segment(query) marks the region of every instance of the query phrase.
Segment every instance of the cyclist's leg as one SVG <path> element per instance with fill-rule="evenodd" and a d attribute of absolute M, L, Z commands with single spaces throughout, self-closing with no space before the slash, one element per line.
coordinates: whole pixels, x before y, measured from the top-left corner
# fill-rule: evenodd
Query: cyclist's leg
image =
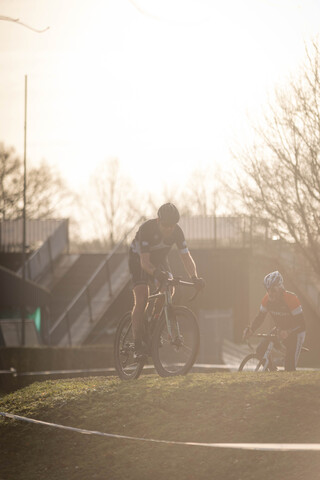
<path fill-rule="evenodd" d="M 304 342 L 305 338 L 305 331 L 298 333 L 294 332 L 286 339 L 285 343 L 286 347 L 285 368 L 286 371 L 295 371 L 297 366 L 302 346 Z"/>
<path fill-rule="evenodd" d="M 268 339 L 263 339 L 259 344 L 256 349 L 256 353 L 258 356 L 261 361 L 267 349 L 270 342 L 270 340 Z"/>
<path fill-rule="evenodd" d="M 129 269 L 132 276 L 134 303 L 131 316 L 133 336 L 137 352 L 142 350 L 142 344 L 143 322 L 145 310 L 146 310 L 149 292 L 148 279 L 148 274 L 141 269 L 140 257 L 137 253 L 129 252 Z"/>
<path fill-rule="evenodd" d="M 134 304 L 131 317 L 132 318 L 132 322 L 133 336 L 135 344 L 135 350 L 137 354 L 143 354 L 144 352 L 142 337 L 143 331 L 143 323 L 144 315 L 147 304 L 149 292 L 149 288 L 147 284 L 137 284 L 133 289 L 134 300 Z"/>
<path fill-rule="evenodd" d="M 134 301 L 134 305 L 132 311 L 132 321 L 133 335 L 135 340 L 141 337 L 143 322 L 143 318 L 147 303 L 149 291 L 149 288 L 147 284 L 138 284 L 133 289 Z"/>

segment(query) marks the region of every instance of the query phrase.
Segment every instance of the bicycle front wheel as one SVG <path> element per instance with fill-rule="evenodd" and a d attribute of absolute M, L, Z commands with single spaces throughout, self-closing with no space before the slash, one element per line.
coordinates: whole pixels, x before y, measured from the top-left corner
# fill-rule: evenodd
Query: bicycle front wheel
<path fill-rule="evenodd" d="M 173 307 L 169 313 L 169 329 L 164 314 L 161 317 L 155 329 L 152 341 L 152 355 L 155 368 L 159 375 L 164 377 L 169 376 L 183 375 L 187 374 L 194 364 L 199 348 L 199 329 L 196 318 L 191 310 L 185 307 Z"/>
<path fill-rule="evenodd" d="M 238 369 L 238 371 L 244 371 L 259 372 L 264 371 L 266 370 L 264 366 L 265 365 L 265 361 L 260 359 L 257 354 L 253 353 L 246 356 L 241 363 Z"/>
<path fill-rule="evenodd" d="M 120 378 L 124 380 L 137 379 L 141 373 L 145 362 L 144 358 L 135 359 L 134 354 L 134 343 L 131 320 L 131 312 L 127 312 L 120 321 L 116 332 L 114 344 L 114 360 L 116 372 Z"/>

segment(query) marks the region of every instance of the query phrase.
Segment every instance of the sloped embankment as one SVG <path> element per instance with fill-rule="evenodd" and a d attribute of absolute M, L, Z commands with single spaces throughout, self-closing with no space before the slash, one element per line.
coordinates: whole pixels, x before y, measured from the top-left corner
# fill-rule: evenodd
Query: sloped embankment
<path fill-rule="evenodd" d="M 291 373 L 279 372 L 270 374 L 230 373 L 192 374 L 182 377 L 164 379 L 154 375 L 143 376 L 138 381 L 122 382 L 113 377 L 49 381 L 35 384 L 0 398 L 0 411 L 84 429 L 137 437 L 186 442 L 217 443 L 241 442 L 276 443 L 305 443 L 320 442 L 320 372 L 301 372 Z M 9 419 L 0 418 L 0 477 L 7 480 L 108 479 L 176 479 L 266 480 L 271 478 L 285 480 L 320 480 L 320 452 L 262 452 L 152 443 L 87 435 Z"/>

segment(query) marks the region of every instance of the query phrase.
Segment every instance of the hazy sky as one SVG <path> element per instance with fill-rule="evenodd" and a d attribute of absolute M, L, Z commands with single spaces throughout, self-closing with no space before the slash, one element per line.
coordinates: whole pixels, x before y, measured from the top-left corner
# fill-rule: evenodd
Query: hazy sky
<path fill-rule="evenodd" d="M 28 163 L 37 163 L 43 158 L 55 165 L 74 187 L 80 188 L 97 164 L 110 157 L 116 156 L 139 187 L 160 188 L 169 177 L 174 184 L 184 178 L 198 165 L 204 166 L 214 164 L 229 165 L 229 145 L 235 135 L 239 135 L 247 122 L 246 113 L 256 114 L 266 100 L 268 91 L 294 70 L 303 57 L 305 41 L 318 32 L 320 21 L 320 0 L 38 0 L 0 0 L 0 15 L 10 16 L 38 29 L 51 26 L 45 33 L 39 34 L 12 22 L 0 21 L 0 140 L 23 154 L 24 98 L 24 76 L 28 74 Z"/>

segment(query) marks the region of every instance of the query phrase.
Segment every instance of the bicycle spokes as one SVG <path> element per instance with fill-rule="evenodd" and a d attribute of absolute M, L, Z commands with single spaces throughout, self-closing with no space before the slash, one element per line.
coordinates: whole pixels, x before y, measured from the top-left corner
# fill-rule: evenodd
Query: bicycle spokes
<path fill-rule="evenodd" d="M 144 365 L 144 359 L 140 358 L 135 358 L 135 348 L 132 330 L 131 320 L 131 316 L 128 312 L 120 322 L 116 334 L 114 346 L 114 357 L 116 370 L 120 378 L 125 379 L 138 378 Z"/>
<path fill-rule="evenodd" d="M 175 310 L 175 315 L 173 319 L 169 317 L 169 326 L 168 319 L 163 318 L 156 329 L 153 344 L 153 355 L 156 368 L 159 374 L 164 376 L 182 374 L 186 373 L 193 365 L 198 350 L 199 338 L 198 326 L 192 313 L 187 309 L 180 307 Z"/>

